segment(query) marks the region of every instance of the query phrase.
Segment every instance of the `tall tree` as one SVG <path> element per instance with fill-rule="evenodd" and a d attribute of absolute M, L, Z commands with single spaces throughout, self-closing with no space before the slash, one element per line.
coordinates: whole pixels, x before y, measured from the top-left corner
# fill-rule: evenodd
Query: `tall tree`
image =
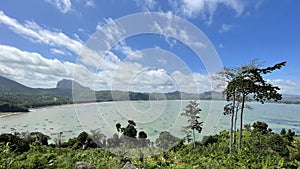
<path fill-rule="evenodd" d="M 263 79 L 263 75 L 273 72 L 275 70 L 280 69 L 285 66 L 286 62 L 282 62 L 270 67 L 264 68 L 259 68 L 252 64 L 241 67 L 240 71 L 238 71 L 237 75 L 229 82 L 225 90 L 227 99 L 229 101 L 236 96 L 236 93 L 239 93 L 241 97 L 240 120 L 239 137 L 238 148 L 241 149 L 242 139 L 242 135 L 243 117 L 245 105 L 246 97 L 252 94 L 253 99 L 259 102 L 263 103 L 267 100 L 272 100 L 276 101 L 281 99 L 283 97 L 277 92 L 281 89 L 277 86 L 274 86 L 268 83 Z"/>
<path fill-rule="evenodd" d="M 231 116 L 230 125 L 230 155 L 232 151 L 232 147 L 236 142 L 237 121 L 238 113 L 241 107 L 241 103 L 242 101 L 240 92 L 236 90 L 232 90 L 233 93 L 231 97 L 227 97 L 227 101 L 231 101 L 226 105 L 224 107 L 223 115 L 229 115 Z M 258 67 L 262 64 L 256 61 L 258 60 L 252 60 L 249 64 L 244 66 L 238 67 L 224 67 L 224 71 L 218 72 L 214 77 L 213 75 L 213 80 L 220 82 L 217 88 L 225 88 L 227 83 L 227 85 L 235 78 L 246 68 Z M 226 95 L 227 90 L 226 88 L 223 92 L 224 95 Z M 245 105 L 246 108 L 251 109 L 251 106 Z M 250 99 L 248 98 L 247 98 L 245 99 Z"/>
<path fill-rule="evenodd" d="M 195 129 L 199 134 L 202 130 L 202 128 L 203 122 L 199 122 L 198 119 L 200 118 L 199 115 L 201 111 L 200 106 L 199 108 L 199 103 L 198 103 L 195 101 L 190 101 L 188 105 L 184 108 L 183 113 L 181 113 L 182 116 L 186 116 L 188 120 L 188 124 L 187 126 L 183 126 L 183 130 L 187 132 L 191 130 L 192 131 L 193 139 L 193 144 L 195 148 Z"/>
<path fill-rule="evenodd" d="M 241 94 L 237 92 L 239 91 L 233 90 L 233 92 L 232 97 L 229 98 L 227 97 L 228 102 L 230 100 L 231 102 L 224 106 L 224 109 L 223 114 L 226 115 L 231 115 L 230 128 L 230 141 L 229 145 L 230 149 L 230 155 L 232 152 L 232 146 L 234 142 L 235 144 L 237 117 L 239 107 L 241 100 L 239 96 Z M 220 72 L 217 73 L 213 78 L 214 80 L 221 81 L 221 83 L 217 86 L 220 87 L 221 85 L 221 88 L 224 87 L 223 82 L 225 82 L 225 84 L 229 84 L 229 82 L 233 80 L 238 74 L 241 69 L 241 67 L 234 67 L 232 68 L 224 67 L 224 70 Z M 226 88 L 223 92 L 224 95 L 226 95 Z"/>

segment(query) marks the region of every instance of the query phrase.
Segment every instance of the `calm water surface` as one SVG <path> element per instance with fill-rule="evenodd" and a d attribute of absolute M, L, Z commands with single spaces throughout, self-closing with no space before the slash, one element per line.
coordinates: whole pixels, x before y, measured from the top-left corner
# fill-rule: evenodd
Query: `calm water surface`
<path fill-rule="evenodd" d="M 54 140 L 59 132 L 63 132 L 63 136 L 65 140 L 72 137 L 76 137 L 80 132 L 84 130 L 88 132 L 93 129 L 99 129 L 109 138 L 116 131 L 115 124 L 119 122 L 125 127 L 127 124 L 127 120 L 133 119 L 137 124 L 138 131 L 145 130 L 150 139 L 157 138 L 160 132 L 167 130 L 179 137 L 183 137 L 181 130 L 181 126 L 186 125 L 186 119 L 180 116 L 183 109 L 188 103 L 188 101 L 167 101 L 126 101 L 114 102 L 94 103 L 69 105 L 50 107 L 32 110 L 31 112 L 8 116 L 0 117 L 0 133 L 11 132 L 26 132 L 39 131 L 48 135 Z M 262 104 L 253 102 L 248 104 L 254 108 L 253 110 L 246 110 L 244 118 L 244 123 L 252 123 L 256 121 L 263 121 L 268 123 L 270 128 L 274 131 L 279 132 L 282 128 L 291 129 L 300 135 L 300 105 L 288 104 L 282 104 L 270 103 Z M 223 101 L 200 101 L 201 113 L 201 119 L 204 123 L 203 131 L 200 136 L 216 133 L 220 131 L 229 129 L 229 117 L 222 114 L 224 103 Z"/>

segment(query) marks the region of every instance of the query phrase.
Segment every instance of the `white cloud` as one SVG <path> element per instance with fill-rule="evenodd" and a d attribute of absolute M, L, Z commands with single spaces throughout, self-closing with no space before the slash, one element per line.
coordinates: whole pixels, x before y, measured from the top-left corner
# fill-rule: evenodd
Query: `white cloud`
<path fill-rule="evenodd" d="M 6 76 L 7 76 L 26 84 L 32 87 L 55 87 L 56 82 L 64 78 L 70 78 L 72 77 L 75 64 L 68 62 L 62 62 L 56 59 L 47 59 L 37 53 L 33 52 L 23 51 L 14 47 L 4 45 L 0 45 L 0 74 Z"/>
<path fill-rule="evenodd" d="M 170 92 L 178 90 L 186 92 L 199 92 L 211 90 L 209 76 L 198 73 L 184 74 L 180 71 L 168 72 L 160 68 L 156 69 L 143 66 L 137 63 L 127 62 L 116 62 L 117 58 L 113 53 L 109 53 L 107 57 L 103 59 L 103 67 L 99 67 L 98 71 L 89 70 L 84 66 L 80 64 L 78 65 L 68 62 L 63 62 L 56 59 L 48 59 L 37 53 L 33 52 L 23 51 L 14 47 L 4 45 L 0 45 L 0 75 L 7 77 L 32 87 L 42 87 L 53 88 L 59 80 L 64 78 L 73 79 L 74 77 L 74 71 L 76 71 L 75 80 L 76 80 L 83 85 L 98 90 L 128 90 L 144 92 Z"/>
<path fill-rule="evenodd" d="M 181 29 L 180 24 L 179 26 L 177 22 L 172 22 L 172 20 L 176 20 L 172 14 L 171 13 L 167 13 L 167 14 L 169 21 L 169 22 L 164 23 L 160 23 L 154 22 L 153 27 L 153 29 L 165 37 L 165 40 L 172 48 L 175 44 L 176 46 L 176 40 L 179 40 L 186 44 L 188 46 L 198 48 L 206 48 L 206 45 L 191 35 L 187 30 Z"/>
<path fill-rule="evenodd" d="M 279 86 L 280 90 L 279 92 L 283 94 L 298 94 L 299 96 L 300 92 L 299 90 L 300 82 L 300 81 L 287 80 L 281 79 L 269 79 L 265 80 L 269 83 L 270 83 L 276 86 Z"/>
<path fill-rule="evenodd" d="M 180 90 L 188 93 L 192 93 L 209 91 L 213 90 L 212 83 L 208 75 L 198 73 L 184 74 L 182 72 L 178 71 L 174 71 L 172 74 L 172 76 L 176 81 Z"/>
<path fill-rule="evenodd" d="M 170 5 L 175 9 L 172 9 L 176 12 L 188 17 L 193 18 L 198 17 L 196 16 L 201 16 L 201 18 L 205 20 L 207 24 L 211 24 L 212 23 L 214 14 L 220 4 L 224 5 L 229 8 L 235 11 L 237 16 L 239 16 L 244 10 L 244 8 L 245 4 L 240 0 L 175 0 L 173 1 L 169 1 Z"/>
<path fill-rule="evenodd" d="M 32 21 L 25 21 L 25 24 L 23 24 L 19 23 L 16 19 L 8 17 L 9 16 L 5 15 L 3 11 L 0 11 L 0 23 L 7 25 L 10 29 L 16 33 L 21 35 L 33 41 L 34 42 L 45 44 L 54 47 L 63 47 L 76 54 L 79 54 L 81 49 L 83 45 L 81 41 L 73 39 L 69 37 L 63 33 L 58 31 L 51 31 L 44 28 L 43 28 L 34 22 Z"/>
<path fill-rule="evenodd" d="M 118 57 L 113 52 L 109 51 L 102 52 L 100 53 L 87 47 L 84 47 L 81 54 L 79 58 L 79 62 L 83 64 L 87 67 L 91 67 L 92 69 L 105 70 L 109 69 L 110 70 L 115 70 L 121 62 Z"/>
<path fill-rule="evenodd" d="M 48 2 L 52 4 L 63 13 L 66 13 L 71 10 L 71 6 L 72 6 L 71 0 L 46 0 L 46 2 Z"/>
<path fill-rule="evenodd" d="M 102 21 L 98 22 L 97 27 L 96 25 L 97 34 L 99 34 L 95 37 L 93 38 L 98 38 L 98 42 L 101 41 L 100 43 L 104 43 L 105 46 L 106 44 L 107 49 L 109 49 L 111 48 L 122 40 L 126 34 L 125 30 L 119 25 L 111 18 L 107 18 Z M 101 33 L 101 37 L 99 36 Z"/>
<path fill-rule="evenodd" d="M 70 57 L 71 53 L 69 52 L 67 52 L 63 50 L 54 48 L 52 48 L 50 49 L 51 53 L 61 55 L 67 56 L 68 54 Z"/>
<path fill-rule="evenodd" d="M 114 47 L 113 49 L 119 51 L 123 53 L 126 57 L 125 59 L 133 60 L 142 59 L 143 57 L 142 51 L 141 53 L 139 50 L 133 49 L 129 46 L 124 43 L 123 44 L 119 44 Z"/>
<path fill-rule="evenodd" d="M 224 33 L 232 30 L 233 29 L 233 25 L 226 24 L 222 24 L 222 25 L 218 32 L 220 33 Z"/>
<path fill-rule="evenodd" d="M 149 11 L 154 9 L 157 3 L 155 0 L 134 0 L 136 1 L 136 5 L 139 7 L 140 7 L 145 11 Z"/>
<path fill-rule="evenodd" d="M 94 7 L 95 5 L 93 0 L 87 0 L 85 6 L 90 7 Z"/>

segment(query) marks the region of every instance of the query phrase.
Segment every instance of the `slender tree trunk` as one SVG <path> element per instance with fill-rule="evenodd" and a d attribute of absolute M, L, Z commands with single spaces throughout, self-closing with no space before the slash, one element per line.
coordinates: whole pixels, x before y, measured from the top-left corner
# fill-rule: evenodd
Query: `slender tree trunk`
<path fill-rule="evenodd" d="M 238 108 L 239 104 L 238 102 L 238 106 L 237 104 L 235 113 L 234 126 L 234 135 L 232 136 L 234 136 L 233 140 L 233 144 L 236 144 L 236 136 L 237 126 L 236 128 L 237 124 L 237 119 L 239 107 Z"/>
<path fill-rule="evenodd" d="M 240 113 L 240 123 L 239 138 L 238 149 L 241 150 L 242 134 L 243 120 L 243 113 L 244 109 L 245 95 L 243 95 L 242 98 L 241 115 Z"/>
<path fill-rule="evenodd" d="M 193 146 L 195 149 L 196 144 L 195 146 L 195 136 L 194 129 L 192 130 L 193 136 Z"/>
<path fill-rule="evenodd" d="M 236 97 L 234 92 L 233 102 L 232 109 L 231 117 L 230 132 L 230 154 L 232 154 L 232 150 L 233 138 L 233 123 L 235 111 L 235 97 Z"/>

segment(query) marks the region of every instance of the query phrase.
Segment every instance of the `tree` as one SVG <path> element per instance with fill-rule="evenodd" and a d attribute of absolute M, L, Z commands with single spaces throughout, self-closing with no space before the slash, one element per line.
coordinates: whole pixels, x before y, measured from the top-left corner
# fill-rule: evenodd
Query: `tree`
<path fill-rule="evenodd" d="M 291 129 L 288 129 L 288 131 L 286 135 L 287 139 L 289 142 L 289 143 L 293 142 L 295 134 L 294 130 L 292 133 Z"/>
<path fill-rule="evenodd" d="M 268 132 L 268 124 L 264 122 L 256 121 L 258 122 L 254 122 L 253 125 L 252 125 L 255 132 L 260 132 L 262 134 L 267 134 Z"/>
<path fill-rule="evenodd" d="M 241 149 L 242 136 L 243 116 L 245 105 L 246 98 L 251 94 L 252 94 L 253 99 L 259 102 L 264 103 L 264 101 L 272 99 L 276 101 L 281 99 L 283 97 L 278 92 L 281 88 L 268 83 L 263 79 L 263 75 L 270 73 L 275 70 L 280 69 L 285 66 L 286 62 L 282 62 L 270 67 L 264 68 L 258 68 L 256 62 L 253 62 L 248 65 L 243 66 L 237 70 L 236 74 L 231 77 L 233 77 L 229 82 L 225 90 L 227 101 L 235 100 L 234 99 L 237 93 L 241 97 L 240 118 L 240 128 L 238 148 Z"/>
<path fill-rule="evenodd" d="M 121 143 L 119 136 L 115 133 L 112 137 L 107 139 L 107 146 L 111 148 L 120 146 L 120 141 Z"/>
<path fill-rule="evenodd" d="M 90 138 L 99 146 L 104 147 L 105 145 L 105 141 L 106 137 L 102 132 L 100 129 L 94 129 L 96 130 L 91 130 L 91 133 Z"/>
<path fill-rule="evenodd" d="M 144 131 L 140 131 L 138 135 L 138 138 L 140 146 L 143 147 L 147 146 L 148 142 L 147 144 L 147 135 Z"/>
<path fill-rule="evenodd" d="M 117 123 L 116 126 L 118 132 L 121 132 L 121 124 L 119 123 Z"/>
<path fill-rule="evenodd" d="M 199 122 L 198 119 L 200 118 L 199 115 L 201 111 L 201 109 L 199 107 L 199 103 L 198 103 L 195 101 L 190 101 L 188 105 L 184 108 L 184 112 L 180 114 L 183 116 L 186 116 L 188 119 L 188 123 L 190 123 L 186 126 L 183 126 L 183 131 L 187 132 L 186 133 L 191 130 L 192 131 L 193 139 L 193 144 L 195 148 L 195 129 L 199 134 L 202 130 L 202 128 L 203 122 Z"/>
<path fill-rule="evenodd" d="M 224 109 L 223 114 L 226 115 L 231 115 L 230 128 L 230 144 L 229 142 L 230 148 L 230 155 L 232 152 L 232 146 L 236 141 L 236 135 L 237 115 L 239 110 L 240 110 L 241 101 L 240 92 L 239 94 L 237 90 L 234 90 L 231 98 L 228 98 L 227 96 L 227 101 L 231 100 L 231 102 L 224 106 Z M 221 87 L 222 89 L 224 82 L 223 84 L 224 80 L 226 85 L 226 83 L 228 84 L 237 76 L 242 69 L 242 67 L 231 67 L 233 68 L 224 67 L 224 70 L 220 72 L 218 72 L 214 77 L 213 75 L 213 79 L 220 82 L 221 81 L 217 87 Z M 226 95 L 226 88 L 223 92 L 224 95 Z"/>
<path fill-rule="evenodd" d="M 120 132 L 125 136 L 129 137 L 136 138 L 137 134 L 137 132 L 136 127 L 135 129 L 136 123 L 132 120 L 128 120 L 128 126 L 127 124 L 126 128 L 122 128 L 121 124 L 119 123 L 116 124 L 117 131 Z"/>
<path fill-rule="evenodd" d="M 77 138 L 78 142 L 82 144 L 85 144 L 89 136 L 87 135 L 89 134 L 84 131 L 80 133 Z"/>
<path fill-rule="evenodd" d="M 19 153 L 27 152 L 30 148 L 29 142 L 19 137 L 19 133 L 15 133 L 13 134 L 9 133 L 5 133 L 0 135 L 0 144 L 3 143 L 9 145 L 11 151 L 13 151 Z"/>
<path fill-rule="evenodd" d="M 133 147 L 137 141 L 137 134 L 136 123 L 132 120 L 128 120 L 128 124 L 125 128 L 120 125 L 122 124 L 118 123 L 116 124 L 116 128 L 118 132 L 122 133 L 122 136 L 120 137 L 123 144 L 123 145 L 131 147 Z"/>
<path fill-rule="evenodd" d="M 165 131 L 161 132 L 159 136 L 156 140 L 155 142 L 157 147 L 164 149 L 162 150 L 166 150 L 172 148 L 176 143 L 180 141 L 180 139 L 174 136 L 169 132 L 168 131 Z"/>
<path fill-rule="evenodd" d="M 49 136 L 42 134 L 44 133 L 38 132 L 33 132 L 29 133 L 26 137 L 26 141 L 27 140 L 30 142 L 37 142 L 41 144 L 42 145 L 46 145 L 46 146 L 48 145 L 48 141 L 50 138 Z"/>

